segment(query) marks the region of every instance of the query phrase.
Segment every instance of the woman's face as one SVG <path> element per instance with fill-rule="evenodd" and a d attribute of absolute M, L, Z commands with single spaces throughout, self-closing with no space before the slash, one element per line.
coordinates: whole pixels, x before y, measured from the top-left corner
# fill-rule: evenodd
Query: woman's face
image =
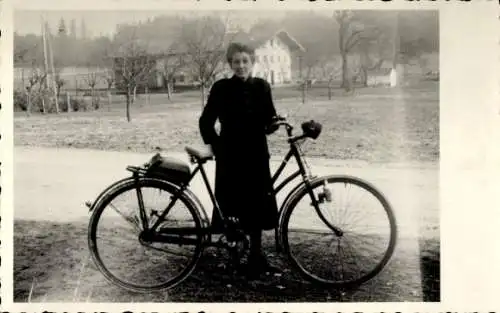
<path fill-rule="evenodd" d="M 231 63 L 231 67 L 236 76 L 237 76 L 244 79 L 248 78 L 252 70 L 253 66 L 252 60 L 250 55 L 248 53 L 244 52 L 236 52 L 232 57 Z"/>

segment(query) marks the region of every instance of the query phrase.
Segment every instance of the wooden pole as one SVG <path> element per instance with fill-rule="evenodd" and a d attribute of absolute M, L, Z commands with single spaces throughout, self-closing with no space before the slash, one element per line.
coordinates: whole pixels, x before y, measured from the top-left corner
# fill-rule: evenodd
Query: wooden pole
<path fill-rule="evenodd" d="M 53 50 L 52 42 L 49 37 L 48 43 L 49 47 L 49 49 L 50 63 L 52 76 L 52 80 L 54 92 L 54 96 L 56 109 L 56 113 L 58 114 L 60 110 L 59 111 L 58 94 L 57 89 L 58 87 L 56 82 L 54 65 Z"/>
<path fill-rule="evenodd" d="M 46 34 L 46 27 L 45 22 L 43 16 L 41 17 L 42 29 L 42 34 L 43 48 L 44 62 L 44 66 L 45 72 L 47 75 L 48 76 L 48 69 L 49 69 L 47 57 L 47 53 Z M 49 80 L 47 76 L 47 80 L 46 78 L 45 83 L 46 88 L 48 88 L 49 84 L 48 86 L 50 80 Z"/>
<path fill-rule="evenodd" d="M 393 48 L 394 52 L 393 57 L 393 64 L 391 74 L 391 81 L 390 83 L 392 88 L 400 85 L 400 81 L 398 73 L 399 56 L 400 44 L 399 23 L 399 12 L 396 12 L 395 22 L 395 26 L 393 42 L 394 46 Z"/>

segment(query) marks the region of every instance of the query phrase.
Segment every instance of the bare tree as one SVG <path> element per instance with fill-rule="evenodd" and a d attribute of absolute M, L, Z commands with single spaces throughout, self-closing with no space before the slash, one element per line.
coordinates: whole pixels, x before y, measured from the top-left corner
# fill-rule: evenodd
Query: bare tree
<path fill-rule="evenodd" d="M 360 33 L 356 47 L 354 48 L 359 55 L 359 66 L 357 70 L 358 75 L 361 79 L 362 86 L 368 86 L 368 75 L 370 71 L 379 69 L 385 60 L 394 59 L 398 49 L 395 41 L 397 32 L 396 31 L 397 25 L 396 21 L 398 12 L 366 12 L 357 12 L 357 20 L 363 24 L 363 31 Z"/>
<path fill-rule="evenodd" d="M 54 76 L 55 90 L 56 96 L 55 94 L 56 99 L 59 99 L 62 87 L 65 85 L 66 81 L 62 78 L 61 74 L 61 70 L 58 68 L 56 68 L 55 71 Z M 68 105 L 67 110 L 69 113 L 70 109 L 70 105 L 69 100 L 67 105 Z"/>
<path fill-rule="evenodd" d="M 324 58 L 322 61 L 322 66 L 321 66 L 323 74 L 324 79 L 326 79 L 328 88 L 328 99 L 331 100 L 332 98 L 332 91 L 333 83 L 336 77 L 340 74 L 342 70 L 342 66 L 341 62 L 338 61 L 340 60 L 329 58 Z"/>
<path fill-rule="evenodd" d="M 175 49 L 169 49 L 169 52 L 166 53 L 163 58 L 163 62 L 161 70 L 161 75 L 162 73 L 163 80 L 166 84 L 167 90 L 167 96 L 170 101 L 173 92 L 174 84 L 175 77 L 179 72 L 186 64 L 186 57 L 184 54 L 176 52 Z"/>
<path fill-rule="evenodd" d="M 95 93 L 95 89 L 100 78 L 99 74 L 96 72 L 88 72 L 85 78 L 85 83 L 89 86 L 91 93 L 91 103 L 94 109 L 99 109 L 99 99 L 96 99 Z"/>
<path fill-rule="evenodd" d="M 50 90 L 47 86 L 47 76 L 48 78 L 47 72 L 44 71 L 43 73 L 37 75 L 41 75 L 40 78 L 40 82 L 39 80 L 36 96 L 40 98 L 41 104 L 41 111 L 43 114 L 47 113 L 47 109 L 46 102 L 50 100 L 48 96 L 49 96 L 49 92 Z"/>
<path fill-rule="evenodd" d="M 26 111 L 28 115 L 31 113 L 33 100 L 33 96 L 35 91 L 35 88 L 38 84 L 38 91 L 43 90 L 45 85 L 45 80 L 47 76 L 47 73 L 42 71 L 33 64 L 31 71 L 30 69 L 30 74 L 28 78 L 28 85 L 24 87 L 26 88 L 27 104 Z M 37 95 L 40 96 L 41 94 Z M 44 110 L 44 105 L 43 108 Z"/>
<path fill-rule="evenodd" d="M 144 83 L 148 80 L 150 74 L 155 67 L 155 59 L 148 52 L 144 45 L 134 38 L 120 47 L 118 54 L 114 59 L 114 67 L 116 75 L 116 84 L 118 88 L 125 91 L 126 103 L 126 111 L 127 121 L 131 122 L 131 115 L 130 111 L 133 97 L 135 91 L 138 86 Z"/>
<path fill-rule="evenodd" d="M 314 70 L 317 65 L 319 61 L 319 60 L 311 58 L 306 58 L 305 60 L 305 64 L 302 66 L 300 76 L 300 84 L 302 95 L 302 103 L 305 104 L 307 100 L 307 92 L 310 87 L 312 87 L 312 79 L 314 76 Z"/>
<path fill-rule="evenodd" d="M 338 41 L 340 54 L 342 59 L 342 87 L 347 90 L 351 90 L 352 77 L 350 77 L 350 70 L 357 71 L 357 77 L 362 77 L 364 86 L 366 85 L 368 71 L 379 68 L 388 55 L 394 59 L 393 55 L 397 55 L 398 45 L 396 41 L 398 38 L 396 29 L 398 28 L 397 21 L 398 12 L 358 11 L 360 12 L 344 11 L 336 11 L 334 15 L 336 21 L 339 27 L 338 29 L 339 39 Z M 349 64 L 349 55 L 354 52 L 358 53 L 360 57 L 360 65 L 352 67 Z"/>
<path fill-rule="evenodd" d="M 113 72 L 114 71 L 106 71 L 104 78 L 106 85 L 107 94 L 108 102 L 108 110 L 110 110 L 112 103 L 112 95 L 111 90 L 113 87 L 115 83 L 115 76 Z"/>
<path fill-rule="evenodd" d="M 225 22 L 219 18 L 211 16 L 203 16 L 205 17 L 194 19 L 188 19 L 184 21 L 181 31 L 181 40 L 182 44 L 185 48 L 187 57 L 192 65 L 192 70 L 194 75 L 198 80 L 200 84 L 202 105 L 204 105 L 206 89 L 210 87 L 218 73 L 222 71 L 224 67 L 225 45 L 227 39 L 227 18 Z"/>
<path fill-rule="evenodd" d="M 351 11 L 341 10 L 343 11 L 335 11 L 334 17 L 339 26 L 338 31 L 338 39 L 339 49 L 342 61 L 342 82 L 341 87 L 347 90 L 351 90 L 351 79 L 349 74 L 349 70 L 348 57 L 350 53 L 360 40 L 363 30 L 357 22 L 355 18 L 354 13 Z"/>

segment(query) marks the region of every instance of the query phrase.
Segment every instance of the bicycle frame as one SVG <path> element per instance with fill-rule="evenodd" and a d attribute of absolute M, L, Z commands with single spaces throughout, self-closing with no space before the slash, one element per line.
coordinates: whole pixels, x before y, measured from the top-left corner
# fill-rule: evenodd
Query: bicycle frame
<path fill-rule="evenodd" d="M 148 222 L 142 201 L 142 195 L 139 187 L 137 190 L 137 196 L 138 196 L 141 219 L 143 219 L 143 227 L 153 232 L 160 225 L 182 193 L 184 192 L 198 172 L 200 172 L 214 208 L 220 215 L 224 225 L 227 226 L 227 220 L 224 214 L 220 208 L 217 202 L 213 189 L 211 188 L 207 173 L 203 165 L 206 162 L 200 162 L 195 168 L 186 182 L 180 185 L 179 190 L 173 195 L 170 203 L 166 209 L 161 214 L 153 226 L 148 229 L 147 226 Z M 290 141 L 290 148 L 278 168 L 272 176 L 272 181 L 273 187 L 281 175 L 286 166 L 292 157 L 295 157 L 299 168 L 294 172 L 286 177 L 276 188 L 273 188 L 273 196 L 275 196 L 286 186 L 298 176 L 302 174 L 303 180 L 307 185 L 309 180 L 303 160 L 298 147 L 295 141 Z"/>

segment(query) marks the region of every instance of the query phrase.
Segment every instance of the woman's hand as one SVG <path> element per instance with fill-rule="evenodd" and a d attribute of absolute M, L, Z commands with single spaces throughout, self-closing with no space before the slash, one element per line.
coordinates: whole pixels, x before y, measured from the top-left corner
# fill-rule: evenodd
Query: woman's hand
<path fill-rule="evenodd" d="M 273 122 L 267 126 L 265 130 L 266 134 L 268 135 L 273 133 L 278 130 L 279 126 L 276 122 Z"/>
<path fill-rule="evenodd" d="M 277 115 L 272 118 L 271 122 L 267 125 L 265 130 L 266 134 L 271 134 L 278 130 L 280 125 L 279 124 L 280 121 L 286 120 L 286 117 L 285 117 Z"/>

